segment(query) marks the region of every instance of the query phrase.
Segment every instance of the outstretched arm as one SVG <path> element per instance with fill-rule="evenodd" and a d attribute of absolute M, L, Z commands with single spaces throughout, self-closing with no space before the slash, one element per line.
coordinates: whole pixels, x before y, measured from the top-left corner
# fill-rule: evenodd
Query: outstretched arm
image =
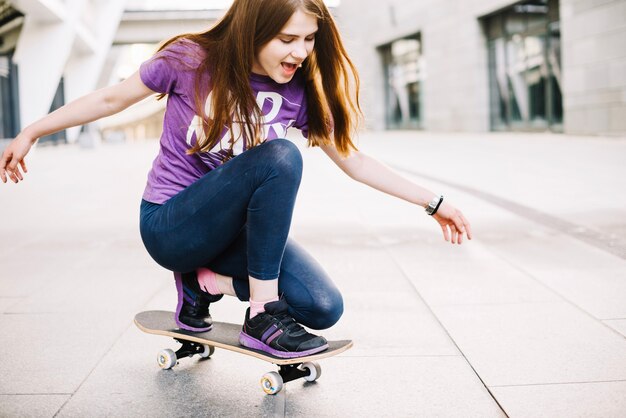
<path fill-rule="evenodd" d="M 75 126 L 82 125 L 119 112 L 154 93 L 142 82 L 138 71 L 119 84 L 100 89 L 75 100 L 65 105 L 25 128 L 5 149 L 0 160 L 0 178 L 3 183 L 7 183 L 7 178 L 17 183 L 23 179 L 23 174 L 20 169 L 26 174 L 27 170 L 24 158 L 38 138 Z"/>
<path fill-rule="evenodd" d="M 431 200 L 437 197 L 434 193 L 410 181 L 379 161 L 359 151 L 352 151 L 350 156 L 346 158 L 341 157 L 333 145 L 321 145 L 322 150 L 348 175 L 355 180 L 388 194 L 397 197 L 425 208 Z M 472 239 L 471 225 L 460 211 L 445 201 L 441 205 L 433 217 L 441 227 L 446 241 L 461 244 L 463 240 L 463 234 L 467 234 L 468 239 Z"/>

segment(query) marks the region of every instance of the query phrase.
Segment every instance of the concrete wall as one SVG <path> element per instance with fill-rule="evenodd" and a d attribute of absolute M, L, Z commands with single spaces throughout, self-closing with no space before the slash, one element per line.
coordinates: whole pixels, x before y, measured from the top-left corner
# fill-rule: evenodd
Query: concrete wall
<path fill-rule="evenodd" d="M 369 128 L 380 129 L 385 128 L 385 84 L 382 60 L 375 48 L 405 36 L 421 32 L 426 72 L 423 89 L 423 127 L 435 131 L 466 131 L 481 132 L 490 130 L 489 113 L 488 58 L 485 38 L 479 18 L 516 3 L 510 0 L 424 0 L 407 2 L 398 0 L 343 0 L 337 11 L 337 18 L 351 55 L 359 69 L 363 84 L 362 101 Z M 626 0 L 561 0 L 562 60 L 564 83 L 563 93 L 565 118 L 564 127 L 566 133 L 626 135 Z"/>
<path fill-rule="evenodd" d="M 564 79 L 564 112 L 566 132 L 580 134 L 605 134 L 626 136 L 626 0 L 561 0 L 561 9 Z"/>

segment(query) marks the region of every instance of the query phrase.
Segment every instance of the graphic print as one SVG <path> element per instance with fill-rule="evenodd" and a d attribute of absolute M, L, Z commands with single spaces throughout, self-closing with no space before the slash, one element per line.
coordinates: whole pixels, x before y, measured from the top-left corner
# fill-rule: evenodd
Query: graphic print
<path fill-rule="evenodd" d="M 295 124 L 296 120 L 292 119 L 281 121 L 279 117 L 284 104 L 287 103 L 298 108 L 302 105 L 288 101 L 284 96 L 274 92 L 258 91 L 256 100 L 262 114 L 262 139 L 265 140 L 285 137 L 289 128 Z M 241 124 L 234 121 L 232 125 L 234 143 L 231 143 L 231 130 L 225 127 L 221 140 L 208 152 L 198 154 L 204 163 L 214 168 L 226 160 L 242 153 L 247 149 L 245 139 L 241 128 Z M 200 116 L 195 115 L 188 128 L 186 138 L 187 144 L 191 147 L 197 142 L 198 138 L 204 138 Z M 205 105 L 205 111 L 207 115 L 211 115 L 212 93 L 209 93 Z"/>

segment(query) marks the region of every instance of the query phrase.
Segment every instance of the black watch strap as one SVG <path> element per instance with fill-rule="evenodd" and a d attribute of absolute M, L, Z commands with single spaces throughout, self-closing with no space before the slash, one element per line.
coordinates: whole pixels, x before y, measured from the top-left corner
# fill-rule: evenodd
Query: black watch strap
<path fill-rule="evenodd" d="M 440 196 L 435 198 L 431 201 L 429 203 L 426 207 L 425 210 L 427 214 L 431 216 L 437 213 L 437 212 L 443 201 L 443 196 Z"/>

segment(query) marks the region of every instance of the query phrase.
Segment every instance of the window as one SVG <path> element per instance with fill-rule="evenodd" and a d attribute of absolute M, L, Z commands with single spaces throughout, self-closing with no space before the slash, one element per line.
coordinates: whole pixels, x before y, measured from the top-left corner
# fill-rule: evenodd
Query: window
<path fill-rule="evenodd" d="M 491 108 L 490 112 L 491 126 L 493 130 L 521 130 L 526 131 L 550 129 L 554 131 L 562 131 L 563 118 L 561 88 L 561 62 L 558 0 L 537 0 L 522 2 L 484 19 L 488 41 Z"/>
<path fill-rule="evenodd" d="M 419 34 L 409 37 L 397 40 L 380 48 L 383 59 L 386 82 L 386 115 L 387 127 L 393 129 L 414 129 L 420 127 L 422 118 L 421 109 L 421 94 L 422 64 L 421 41 Z"/>

